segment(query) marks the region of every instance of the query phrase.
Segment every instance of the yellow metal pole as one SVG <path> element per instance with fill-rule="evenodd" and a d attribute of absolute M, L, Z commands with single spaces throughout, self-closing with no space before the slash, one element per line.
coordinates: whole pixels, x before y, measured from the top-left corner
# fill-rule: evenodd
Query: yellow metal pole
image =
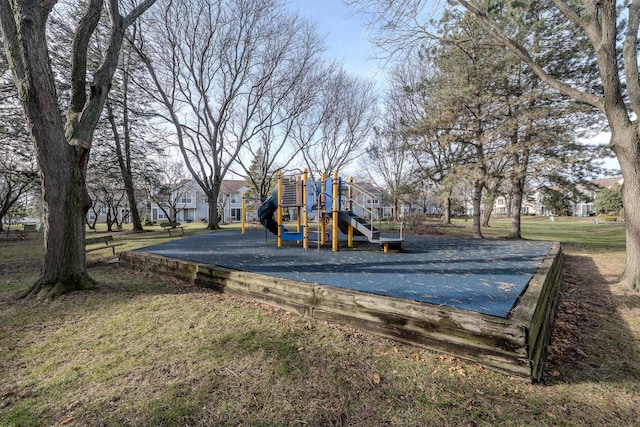
<path fill-rule="evenodd" d="M 326 177 L 325 173 L 321 173 L 321 182 L 320 203 L 320 207 L 319 211 L 321 211 L 319 218 L 321 224 L 320 227 L 320 233 L 319 240 L 321 245 L 325 245 L 325 241 L 326 225 L 324 220 L 325 218 L 326 207 L 325 205 L 326 201 L 325 186 Z"/>
<path fill-rule="evenodd" d="M 302 203 L 300 195 L 301 189 L 302 191 L 301 184 L 300 180 L 301 181 L 300 177 L 297 177 L 296 193 L 297 215 L 297 232 L 300 233 L 301 229 L 301 209 L 300 207 Z"/>
<path fill-rule="evenodd" d="M 241 212 L 242 217 L 241 224 L 241 231 L 244 236 L 245 233 L 245 217 L 246 213 L 245 208 L 245 194 L 243 191 L 242 195 Z"/>
<path fill-rule="evenodd" d="M 353 209 L 353 194 L 352 190 L 353 182 L 353 177 L 351 176 L 349 177 L 348 196 L 348 209 L 351 210 Z"/>
<path fill-rule="evenodd" d="M 349 176 L 348 197 L 348 209 L 351 210 L 353 205 L 352 202 L 352 198 L 353 196 L 352 191 L 353 177 Z M 353 243 L 354 233 L 353 227 L 350 223 L 348 226 L 348 247 L 351 248 L 353 247 Z"/>
<path fill-rule="evenodd" d="M 278 171 L 277 186 L 278 184 L 277 193 L 277 213 L 278 235 L 278 247 L 282 247 L 282 216 L 283 218 L 282 211 L 282 173 Z"/>
<path fill-rule="evenodd" d="M 339 198 L 338 190 L 338 176 L 337 172 L 333 172 L 332 191 L 333 196 L 332 199 L 332 251 L 338 251 L 338 196 Z"/>
<path fill-rule="evenodd" d="M 307 201 L 307 192 L 308 190 L 307 186 L 308 172 L 305 168 L 303 172 L 302 195 L 303 225 L 303 249 L 308 249 L 308 222 Z"/>

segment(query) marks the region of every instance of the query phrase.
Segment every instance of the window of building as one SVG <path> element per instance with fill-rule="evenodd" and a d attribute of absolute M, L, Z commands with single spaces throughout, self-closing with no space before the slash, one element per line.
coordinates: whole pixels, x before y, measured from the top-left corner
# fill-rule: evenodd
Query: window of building
<path fill-rule="evenodd" d="M 180 199 L 179 202 L 183 204 L 191 204 L 193 199 L 192 194 L 193 193 L 188 192 L 184 194 L 183 194 Z"/>

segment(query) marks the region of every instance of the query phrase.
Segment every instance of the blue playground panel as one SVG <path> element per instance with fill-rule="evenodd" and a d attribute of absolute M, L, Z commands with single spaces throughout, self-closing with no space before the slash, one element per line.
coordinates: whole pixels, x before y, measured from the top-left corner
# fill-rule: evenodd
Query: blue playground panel
<path fill-rule="evenodd" d="M 552 246 L 552 242 L 536 241 L 489 240 L 434 236 L 406 236 L 404 253 L 391 252 L 383 254 L 378 245 L 358 241 L 358 247 L 351 249 L 341 248 L 339 252 L 332 252 L 329 246 L 318 250 L 311 242 L 308 251 L 292 242 L 279 249 L 276 245 L 276 237 L 261 230 L 251 230 L 244 235 L 236 231 L 219 231 L 185 238 L 141 249 L 139 251 L 175 258 L 305 282 L 346 288 L 360 291 L 464 309 L 484 314 L 506 318 Z"/>

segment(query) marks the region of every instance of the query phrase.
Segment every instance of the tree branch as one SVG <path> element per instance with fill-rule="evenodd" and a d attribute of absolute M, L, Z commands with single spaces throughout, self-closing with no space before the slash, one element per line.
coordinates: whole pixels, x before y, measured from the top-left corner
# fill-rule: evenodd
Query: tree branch
<path fill-rule="evenodd" d="M 125 29 L 127 28 L 139 17 L 157 1 L 155 0 L 145 0 L 131 11 L 124 19 L 123 25 Z"/>
<path fill-rule="evenodd" d="M 564 83 L 548 74 L 531 56 L 527 50 L 519 43 L 503 34 L 497 26 L 475 2 L 464 0 L 457 0 L 460 4 L 471 12 L 476 16 L 483 27 L 493 37 L 508 48 L 530 67 L 533 72 L 543 81 L 548 85 L 559 92 L 578 101 L 594 106 L 604 112 L 604 100 L 599 96 L 578 90 Z"/>
<path fill-rule="evenodd" d="M 86 100 L 86 77 L 87 53 L 89 41 L 97 26 L 100 18 L 103 4 L 103 0 L 91 0 L 87 6 L 85 13 L 80 20 L 73 41 L 71 53 L 71 73 L 70 77 L 71 91 L 71 98 L 67 115 L 69 120 L 72 116 L 81 112 L 84 107 Z"/>
<path fill-rule="evenodd" d="M 101 63 L 95 73 L 91 87 L 91 95 L 85 102 L 81 110 L 80 123 L 76 126 L 68 122 L 68 140 L 79 138 L 89 143 L 92 138 L 92 134 L 77 134 L 87 129 L 94 129 L 99 118 L 107 95 L 110 89 L 112 79 L 118 64 L 120 50 L 126 30 L 126 25 L 131 23 L 153 4 L 156 0 L 146 0 L 133 10 L 125 20 L 120 13 L 117 0 L 108 0 L 107 9 L 111 23 L 111 29 L 107 46 Z M 101 4 L 103 0 L 90 0 Z"/>

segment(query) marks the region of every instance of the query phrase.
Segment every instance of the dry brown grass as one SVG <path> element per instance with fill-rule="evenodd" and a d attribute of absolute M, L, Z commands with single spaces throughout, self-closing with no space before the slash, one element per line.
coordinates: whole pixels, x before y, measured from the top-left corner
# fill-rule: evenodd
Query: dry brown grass
<path fill-rule="evenodd" d="M 640 294 L 625 293 L 614 285 L 624 265 L 624 254 L 568 246 L 559 311 L 542 384 L 531 384 L 449 356 L 410 346 L 402 345 L 345 326 L 301 317 L 278 309 L 186 285 L 175 281 L 122 269 L 114 264 L 94 261 L 89 272 L 101 283 L 98 290 L 69 295 L 50 302 L 15 301 L 16 292 L 27 287 L 39 262 L 36 240 L 30 243 L 0 244 L 0 426 L 69 425 L 73 426 L 298 425 L 360 426 L 383 425 L 399 426 L 554 425 L 636 425 L 640 415 Z"/>

